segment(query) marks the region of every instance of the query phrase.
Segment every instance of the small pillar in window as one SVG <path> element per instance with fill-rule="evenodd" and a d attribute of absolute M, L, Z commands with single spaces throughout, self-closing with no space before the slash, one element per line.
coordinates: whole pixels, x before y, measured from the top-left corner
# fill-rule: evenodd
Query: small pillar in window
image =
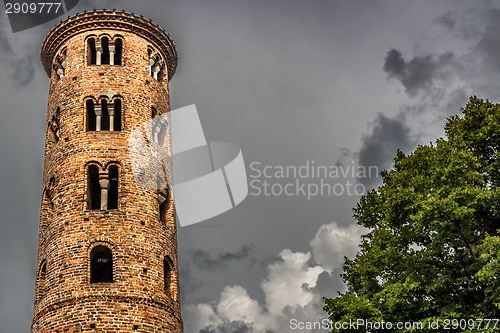
<path fill-rule="evenodd" d="M 96 106 L 94 110 L 96 117 L 96 131 L 101 131 L 102 115 L 102 110 L 100 106 Z"/>
<path fill-rule="evenodd" d="M 101 179 L 99 180 L 99 184 L 101 191 L 101 198 L 100 209 L 103 210 L 107 210 L 108 208 L 108 192 L 110 185 L 110 181 L 107 179 Z"/>
<path fill-rule="evenodd" d="M 115 131 L 114 124 L 115 126 L 115 115 L 114 104 L 110 104 L 108 107 L 109 123 L 109 130 L 111 131 Z"/>
<path fill-rule="evenodd" d="M 102 48 L 100 39 L 98 39 L 95 41 L 96 57 L 96 65 L 101 65 Z"/>
<path fill-rule="evenodd" d="M 150 75 L 153 75 L 153 67 L 155 63 L 155 60 L 152 58 L 150 58 L 149 61 L 149 71 Z"/>
<path fill-rule="evenodd" d="M 154 65 L 152 69 L 152 72 L 154 79 L 158 80 L 158 74 L 160 70 L 160 69 L 159 65 Z"/>
<path fill-rule="evenodd" d="M 115 57 L 115 45 L 110 43 L 109 48 L 109 59 L 110 65 L 114 65 Z"/>

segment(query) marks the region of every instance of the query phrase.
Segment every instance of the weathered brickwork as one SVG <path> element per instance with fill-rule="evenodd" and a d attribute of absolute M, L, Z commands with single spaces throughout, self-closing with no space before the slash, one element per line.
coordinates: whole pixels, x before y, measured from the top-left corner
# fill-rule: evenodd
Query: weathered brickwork
<path fill-rule="evenodd" d="M 141 188 L 136 184 L 128 155 L 128 136 L 133 129 L 152 118 L 152 108 L 159 114 L 170 111 L 169 94 L 169 81 L 175 72 L 177 61 L 177 52 L 169 34 L 150 21 L 130 13 L 103 10 L 78 14 L 62 21 L 50 31 L 43 44 L 41 56 L 44 68 L 51 79 L 49 91 L 42 199 L 40 220 L 36 286 L 32 332 L 182 332 L 178 271 L 176 225 L 173 201 L 167 198 L 166 209 L 159 210 L 159 191 Z M 121 101 L 120 130 L 88 130 L 89 117 L 85 100 L 93 100 L 96 106 L 103 100 L 110 104 L 117 99 Z M 100 207 L 92 210 L 91 199 L 89 165 L 97 165 L 99 184 L 118 183 L 117 208 Z M 104 246 L 112 252 L 112 282 L 91 283 L 92 250 L 97 246 Z M 109 46 L 119 38 L 121 42 L 121 65 L 91 64 L 90 55 L 95 49 L 87 40 L 92 37 L 98 43 L 103 41 L 107 37 Z M 110 171 L 113 167 L 118 170 L 118 177 L 111 179 Z M 100 184 L 99 192 L 101 200 L 105 195 Z M 164 267 L 164 262 L 170 262 L 168 271 Z M 151 72 L 151 66 L 158 66 L 155 73 Z M 108 260 L 100 258 L 100 264 L 106 264 Z M 165 144 L 170 145 L 168 135 Z"/>

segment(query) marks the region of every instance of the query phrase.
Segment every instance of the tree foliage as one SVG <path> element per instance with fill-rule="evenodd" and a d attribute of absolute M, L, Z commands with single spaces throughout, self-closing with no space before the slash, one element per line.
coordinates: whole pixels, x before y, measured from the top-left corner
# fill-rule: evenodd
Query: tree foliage
<path fill-rule="evenodd" d="M 325 299 L 325 308 L 333 323 L 362 319 L 372 322 L 421 322 L 425 330 L 438 319 L 442 330 L 445 319 L 467 319 L 500 318 L 500 155 L 500 106 L 473 96 L 463 110 L 463 117 L 452 116 L 445 125 L 446 139 L 438 139 L 435 144 L 419 146 L 410 156 L 398 151 L 392 170 L 381 172 L 383 185 L 363 196 L 353 211 L 358 224 L 371 230 L 364 237 L 358 253 L 354 259 L 345 259 L 343 278 L 349 289 L 334 299 Z M 477 328 L 478 320 L 473 329 L 471 325 L 450 331 L 471 332 L 487 332 L 500 331 L 500 322 L 494 330 L 492 321 L 486 330 L 484 321 L 481 329 Z M 366 328 L 354 329 L 333 329 L 332 332 L 364 332 Z M 421 331 L 408 328 L 399 332 Z M 385 330 L 370 330 L 376 332 Z"/>

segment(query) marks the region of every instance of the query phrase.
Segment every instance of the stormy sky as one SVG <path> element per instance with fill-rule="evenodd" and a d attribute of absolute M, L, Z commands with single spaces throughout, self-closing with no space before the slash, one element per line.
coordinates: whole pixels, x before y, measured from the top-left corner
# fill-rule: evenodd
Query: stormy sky
<path fill-rule="evenodd" d="M 315 165 L 343 171 L 358 167 L 388 169 L 398 148 L 409 153 L 419 144 L 426 144 L 444 135 L 443 127 L 448 116 L 458 114 L 471 95 L 500 102 L 500 5 L 493 1 L 403 1 L 265 0 L 81 1 L 69 14 L 96 8 L 122 9 L 151 18 L 170 33 L 179 51 L 179 66 L 171 82 L 172 108 L 196 104 L 207 140 L 233 142 L 241 147 L 249 181 L 255 180 L 247 198 L 236 208 L 204 222 L 179 229 L 179 251 L 183 315 L 186 333 L 243 332 L 247 333 L 290 332 L 289 320 L 315 321 L 323 319 L 321 297 L 331 297 L 345 288 L 339 276 L 344 255 L 353 256 L 363 230 L 355 225 L 351 211 L 360 196 L 347 194 L 346 183 L 359 184 L 367 189 L 381 184 L 377 175 L 351 174 L 324 177 L 323 181 L 345 192 L 321 193 L 308 197 L 302 193 L 265 195 L 262 185 L 265 180 L 279 188 L 288 184 L 296 185 L 297 178 L 262 173 L 264 167 L 297 167 Z M 47 32 L 59 19 L 25 31 L 12 33 L 6 14 L 0 14 L 0 142 L 1 166 L 0 299 L 0 332 L 28 333 L 32 316 L 46 108 L 49 81 L 39 61 L 40 45 Z M 321 184 L 318 177 L 299 178 L 301 184 Z"/>

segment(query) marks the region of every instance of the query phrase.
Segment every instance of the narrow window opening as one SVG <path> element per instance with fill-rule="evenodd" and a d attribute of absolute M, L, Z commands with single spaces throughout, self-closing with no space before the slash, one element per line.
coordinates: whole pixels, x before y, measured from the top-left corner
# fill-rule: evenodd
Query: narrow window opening
<path fill-rule="evenodd" d="M 172 270 L 173 264 L 171 260 L 168 256 L 166 256 L 163 263 L 164 265 L 164 291 L 167 296 L 171 296 L 170 289 L 171 282 L 172 278 Z"/>
<path fill-rule="evenodd" d="M 47 199 L 47 200 L 49 203 L 50 212 L 52 212 L 53 207 L 54 209 L 54 204 L 55 186 L 55 178 L 52 176 L 49 181 L 48 185 L 45 192 Z"/>
<path fill-rule="evenodd" d="M 110 124 L 109 119 L 108 105 L 106 100 L 102 98 L 101 103 L 102 116 L 101 119 L 101 130 L 104 131 L 109 131 L 110 128 L 109 125 Z"/>
<path fill-rule="evenodd" d="M 101 64 L 110 64 L 110 58 L 109 45 L 109 41 L 107 37 L 102 37 L 101 40 L 102 51 L 101 60 Z"/>
<path fill-rule="evenodd" d="M 164 77 L 165 72 L 165 68 L 164 64 L 160 63 L 162 64 L 159 64 L 158 70 L 157 79 L 159 82 L 162 82 Z"/>
<path fill-rule="evenodd" d="M 122 65 L 122 39 L 118 38 L 115 41 L 115 47 L 114 60 L 114 64 L 117 65 Z"/>
<path fill-rule="evenodd" d="M 164 224 L 166 224 L 167 219 L 167 215 L 169 199 L 169 194 L 168 189 L 164 192 L 160 192 L 158 195 L 158 211 L 159 221 Z"/>
<path fill-rule="evenodd" d="M 99 170 L 97 165 L 88 165 L 88 171 L 87 175 L 88 179 L 88 203 L 89 209 L 94 210 L 100 209 L 101 199 L 101 191 L 99 181 Z"/>
<path fill-rule="evenodd" d="M 87 59 L 88 65 L 95 65 L 96 63 L 96 46 L 95 39 L 93 38 L 89 38 L 87 42 L 88 46 L 88 50 Z"/>
<path fill-rule="evenodd" d="M 44 296 L 45 295 L 46 281 L 47 263 L 45 259 L 41 262 L 41 264 L 38 277 L 38 297 L 40 298 Z"/>
<path fill-rule="evenodd" d="M 49 127 L 51 131 L 54 138 L 54 141 L 57 143 L 59 140 L 59 134 L 60 120 L 59 122 L 60 114 L 60 108 L 58 107 L 56 111 L 52 117 L 50 123 Z"/>
<path fill-rule="evenodd" d="M 117 97 L 114 101 L 114 122 L 113 120 L 114 126 L 114 131 L 121 131 L 121 125 L 122 109 L 121 100 L 118 98 Z"/>
<path fill-rule="evenodd" d="M 108 247 L 99 245 L 93 248 L 91 252 L 90 259 L 91 264 L 90 271 L 91 278 L 90 283 L 113 283 L 113 271 L 112 252 Z"/>
<path fill-rule="evenodd" d="M 110 185 L 108 195 L 108 209 L 117 209 L 118 207 L 118 183 L 119 171 L 118 166 L 112 164 L 109 168 L 109 174 L 108 172 L 109 181 Z"/>
<path fill-rule="evenodd" d="M 96 115 L 94 107 L 94 102 L 90 99 L 86 101 L 86 111 L 87 125 L 86 127 L 87 131 L 96 131 Z"/>

